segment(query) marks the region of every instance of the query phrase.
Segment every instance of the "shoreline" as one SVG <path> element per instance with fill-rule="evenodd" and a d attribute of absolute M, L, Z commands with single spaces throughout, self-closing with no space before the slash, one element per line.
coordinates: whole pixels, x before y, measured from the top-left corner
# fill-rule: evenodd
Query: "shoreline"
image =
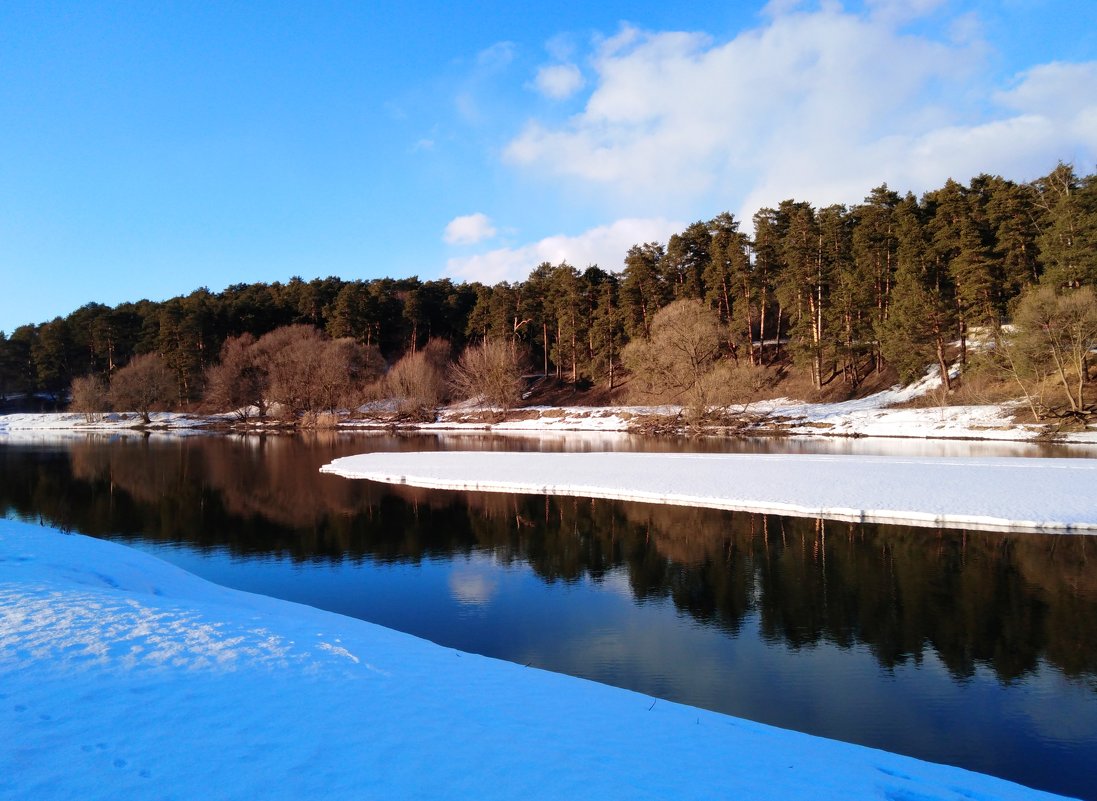
<path fill-rule="evenodd" d="M 1006 405 L 926 407 L 893 407 L 851 400 L 838 404 L 798 404 L 770 402 L 740 416 L 735 423 L 688 424 L 677 407 L 528 407 L 512 410 L 501 420 L 490 419 L 496 414 L 457 409 L 442 409 L 433 421 L 410 421 L 387 417 L 342 417 L 334 425 L 303 427 L 278 421 L 242 422 L 230 414 L 153 413 L 147 425 L 134 413 L 110 413 L 90 422 L 83 414 L 67 412 L 0 415 L 0 442 L 8 435 L 40 433 L 104 434 L 227 434 L 243 436 L 308 432 L 485 433 L 613 433 L 638 436 L 672 436 L 716 440 L 755 438 L 885 439 L 1007 442 L 1097 446 L 1097 427 L 1091 426 L 1083 430 L 1057 431 L 1049 424 L 1016 423 L 1012 419 L 1012 409 Z"/>
<path fill-rule="evenodd" d="M 655 798 L 764 797 L 835 799 L 976 797 L 1009 800 L 1062 798 L 988 775 L 716 713 L 578 678 L 458 651 L 353 618 L 212 584 L 128 546 L 6 520 L 0 522 L 0 586 L 7 618 L 0 659 L 6 702 L 0 716 L 17 736 L 0 745 L 0 761 L 18 760 L 20 770 L 0 778 L 0 790 L 37 798 L 145 797 L 158 786 L 186 798 L 207 797 L 212 786 L 225 797 L 439 797 L 478 798 L 551 797 Z M 164 732 L 171 730 L 172 748 L 164 749 Z"/>

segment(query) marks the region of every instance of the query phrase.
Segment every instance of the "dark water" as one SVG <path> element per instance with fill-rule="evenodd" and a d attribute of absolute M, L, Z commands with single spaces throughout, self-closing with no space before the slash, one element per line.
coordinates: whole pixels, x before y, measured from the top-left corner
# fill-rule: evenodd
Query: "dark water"
<path fill-rule="evenodd" d="M 0 513 L 130 543 L 222 584 L 314 605 L 422 636 L 445 645 L 572 674 L 760 721 L 970 768 L 1064 794 L 1097 799 L 1097 539 L 1077 536 L 995 534 L 844 523 L 585 499 L 441 492 L 391 487 L 318 474 L 317 467 L 336 457 L 369 450 L 459 448 L 558 448 L 565 439 L 334 435 L 305 438 L 94 438 L 0 446 Z M 818 448 L 808 444 L 764 440 L 731 445 L 713 440 L 701 448 L 762 450 Z M 678 442 L 581 439 L 577 447 L 682 448 Z M 886 451 L 889 444 L 838 443 L 839 448 Z"/>

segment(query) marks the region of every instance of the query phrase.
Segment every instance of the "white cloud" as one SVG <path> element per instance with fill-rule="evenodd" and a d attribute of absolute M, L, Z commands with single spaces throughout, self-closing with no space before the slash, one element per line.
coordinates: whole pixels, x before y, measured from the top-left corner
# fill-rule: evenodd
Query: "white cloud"
<path fill-rule="evenodd" d="M 459 216 L 450 221 L 446 226 L 443 233 L 443 239 L 445 243 L 453 245 L 469 245 L 478 243 L 496 236 L 496 231 L 489 217 L 482 213 L 475 213 L 469 215 Z"/>
<path fill-rule="evenodd" d="M 936 10 L 944 5 L 945 0 L 867 0 L 866 4 L 875 18 L 891 23 L 902 23 L 922 17 Z"/>
<path fill-rule="evenodd" d="M 792 12 L 798 9 L 802 4 L 803 0 L 769 0 L 761 10 L 761 14 L 765 16 L 774 17 L 781 16 Z"/>
<path fill-rule="evenodd" d="M 482 70 L 491 71 L 497 71 L 509 65 L 514 59 L 516 47 L 514 43 L 509 41 L 500 41 L 479 52 L 476 58 L 477 67 Z"/>
<path fill-rule="evenodd" d="M 570 63 L 544 66 L 538 70 L 534 83 L 537 90 L 542 94 L 550 98 L 560 100 L 570 97 L 584 85 L 584 79 L 578 67 Z"/>
<path fill-rule="evenodd" d="M 1000 174 L 1021 180 L 1033 178 L 1050 171 L 1057 159 L 1089 165 L 1097 154 L 1097 62 L 1082 64 L 1037 66 L 1018 77 L 1013 88 L 995 94 L 995 101 L 1006 113 L 983 123 L 932 126 L 922 131 L 887 135 L 866 143 L 858 164 L 836 158 L 829 163 L 808 163 L 811 153 L 791 154 L 765 173 L 745 197 L 744 207 L 754 209 L 773 202 L 778 197 L 794 196 L 816 202 L 857 201 L 868 189 L 884 180 L 895 189 L 925 190 L 939 185 L 950 176 L 963 181 L 980 172 Z"/>
<path fill-rule="evenodd" d="M 1002 106 L 1021 113 L 1037 113 L 1046 118 L 1062 122 L 1074 118 L 1079 110 L 1097 106 L 1097 62 L 1068 64 L 1056 62 L 1035 67 L 1022 74 L 1014 87 L 997 93 L 996 99 Z"/>
<path fill-rule="evenodd" d="M 671 234 L 683 230 L 685 226 L 682 222 L 661 219 L 621 219 L 611 224 L 597 227 L 575 236 L 556 235 L 522 246 L 495 249 L 485 253 L 448 259 L 446 274 L 455 278 L 492 284 L 502 281 L 521 281 L 526 279 L 531 271 L 542 262 L 557 264 L 565 261 L 581 270 L 594 263 L 605 270 L 619 271 L 622 267 L 625 254 L 632 245 L 653 241 L 665 242 Z"/>
<path fill-rule="evenodd" d="M 732 207 L 743 215 L 792 195 L 819 204 L 857 201 L 882 180 L 901 190 L 923 191 L 953 177 L 962 181 L 984 170 L 1022 179 L 1049 171 L 1059 158 L 1089 163 L 1097 157 L 1093 123 L 1097 115 L 1097 64 L 1052 64 L 1033 67 L 1005 88 L 990 78 L 988 48 L 967 15 L 943 19 L 939 0 L 874 0 L 864 13 L 845 12 L 839 4 L 825 3 L 807 12 L 792 2 L 772 2 L 759 25 L 723 42 L 695 33 L 642 31 L 627 27 L 597 44 L 591 62 L 593 88 L 583 110 L 560 125 L 532 119 L 503 151 L 508 164 L 606 193 L 638 216 L 672 215 L 682 208 Z M 909 31 L 906 26 L 920 15 L 934 14 L 941 38 Z M 968 32 L 960 38 L 948 33 L 958 25 Z"/>

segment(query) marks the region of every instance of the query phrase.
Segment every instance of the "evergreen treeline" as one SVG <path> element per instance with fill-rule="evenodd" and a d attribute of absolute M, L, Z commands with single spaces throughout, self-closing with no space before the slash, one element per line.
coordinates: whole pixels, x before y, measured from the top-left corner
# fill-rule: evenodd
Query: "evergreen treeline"
<path fill-rule="evenodd" d="M 312 326 L 331 339 L 351 338 L 389 364 L 437 339 L 447 341 L 456 355 L 467 345 L 485 340 L 505 341 L 526 354 L 533 370 L 579 383 L 619 384 L 623 348 L 631 341 L 650 338 L 656 313 L 678 299 L 701 301 L 720 319 L 720 359 L 755 367 L 792 360 L 818 388 L 837 380 L 854 389 L 871 373 L 892 366 L 907 380 L 937 362 L 947 385 L 949 361 L 965 361 L 972 331 L 1009 321 L 1012 303 L 1030 287 L 1074 288 L 1097 285 L 1097 175 L 1080 176 L 1062 163 L 1048 175 L 1026 185 L 982 174 L 965 187 L 953 181 L 918 198 L 878 186 L 859 205 L 818 207 L 791 199 L 753 215 L 753 239 L 728 212 L 690 226 L 664 243 L 641 243 L 629 248 L 620 271 L 542 263 L 522 282 L 490 286 L 413 278 L 346 281 L 337 278 L 234 285 L 217 294 L 204 289 L 163 302 L 142 301 L 109 307 L 91 302 L 66 317 L 0 334 L 0 394 L 36 392 L 63 398 L 75 378 L 97 375 L 107 382 L 137 355 L 158 353 L 174 378 L 174 396 L 182 408 L 202 397 L 211 366 L 218 364 L 225 341 L 245 336 L 258 339 L 285 326 Z M 960 353 L 945 352 L 957 340 Z"/>

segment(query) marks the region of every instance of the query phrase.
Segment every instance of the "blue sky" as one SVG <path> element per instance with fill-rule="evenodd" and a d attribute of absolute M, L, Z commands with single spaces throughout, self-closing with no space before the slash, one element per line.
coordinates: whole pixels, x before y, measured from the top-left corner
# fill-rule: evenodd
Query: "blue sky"
<path fill-rule="evenodd" d="M 215 291 L 234 283 L 336 275 L 346 279 L 412 275 L 486 281 L 519 280 L 542 259 L 618 269 L 628 244 L 666 237 L 686 223 L 728 210 L 742 216 L 791 196 L 817 203 L 856 202 L 881 181 L 917 192 L 985 171 L 1024 181 L 1046 173 L 1061 159 L 1091 173 L 1097 160 L 1097 3 L 1056 0 L 881 0 L 857 2 L 515 4 L 506 3 L 26 3 L 10 0 L 0 13 L 0 331 L 66 314 L 86 302 L 164 299 L 204 285 Z"/>

